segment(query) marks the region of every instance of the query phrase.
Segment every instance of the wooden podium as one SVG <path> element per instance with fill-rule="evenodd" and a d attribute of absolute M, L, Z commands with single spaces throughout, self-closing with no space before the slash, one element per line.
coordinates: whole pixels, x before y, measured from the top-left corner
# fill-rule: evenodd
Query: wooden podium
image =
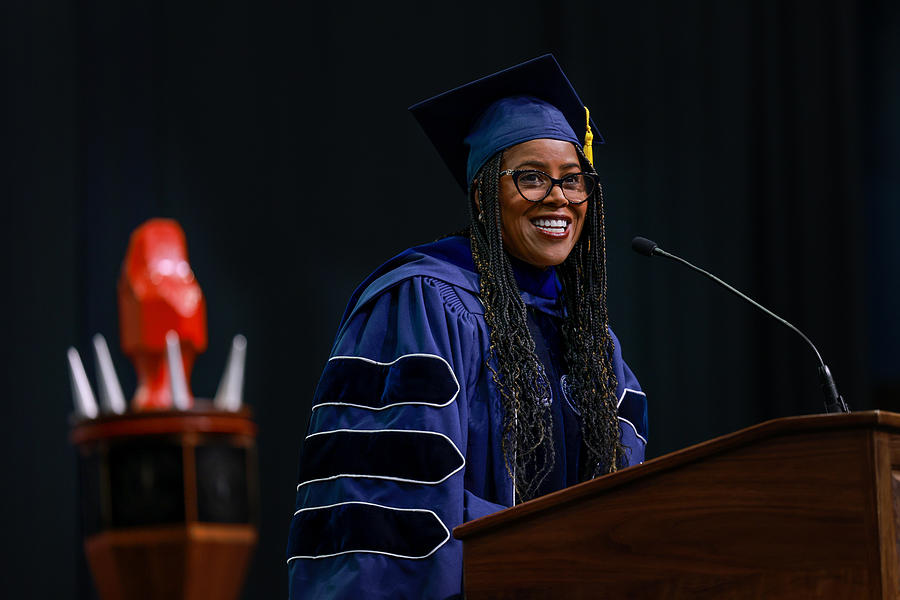
<path fill-rule="evenodd" d="M 898 521 L 900 517 L 900 414 L 872 411 L 849 414 L 793 417 L 766 422 L 537 499 L 456 527 L 453 534 L 464 541 L 465 596 L 470 600 L 486 598 L 717 598 L 779 598 L 878 599 L 898 598 Z"/>

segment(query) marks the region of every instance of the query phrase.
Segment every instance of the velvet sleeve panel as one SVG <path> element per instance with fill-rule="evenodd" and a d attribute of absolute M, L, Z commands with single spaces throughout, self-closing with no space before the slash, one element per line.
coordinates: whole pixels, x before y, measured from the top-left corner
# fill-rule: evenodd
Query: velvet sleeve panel
<path fill-rule="evenodd" d="M 453 598 L 462 594 L 462 545 L 449 534 L 458 523 L 504 508 L 465 489 L 467 475 L 472 476 L 465 457 L 483 451 L 469 449 L 469 405 L 477 405 L 478 419 L 491 410 L 482 374 L 483 353 L 487 339 L 482 320 L 466 308 L 472 298 L 463 300 L 454 287 L 421 275 L 400 281 L 355 308 L 345 319 L 317 389 L 301 464 L 296 506 L 287 549 L 291 598 Z"/>

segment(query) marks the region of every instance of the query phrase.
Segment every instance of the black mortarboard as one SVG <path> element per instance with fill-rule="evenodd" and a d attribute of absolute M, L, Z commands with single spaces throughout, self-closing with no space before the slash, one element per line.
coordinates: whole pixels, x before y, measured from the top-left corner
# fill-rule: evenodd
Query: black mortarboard
<path fill-rule="evenodd" d="M 563 139 L 582 146 L 588 158 L 592 161 L 591 142 L 604 143 L 600 134 L 590 135 L 597 127 L 587 116 L 587 110 L 553 55 L 547 54 L 456 88 L 416 104 L 409 108 L 461 186 L 465 191 L 480 167 L 497 152 L 521 142 L 539 138 Z"/>

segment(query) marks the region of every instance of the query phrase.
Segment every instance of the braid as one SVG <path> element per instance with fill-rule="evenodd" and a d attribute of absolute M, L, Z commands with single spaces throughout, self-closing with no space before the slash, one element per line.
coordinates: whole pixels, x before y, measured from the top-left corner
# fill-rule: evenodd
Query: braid
<path fill-rule="evenodd" d="M 521 299 L 509 259 L 503 247 L 499 195 L 499 174 L 502 157 L 502 151 L 488 161 L 479 173 L 477 180 L 481 217 L 477 219 L 478 209 L 474 200 L 474 186 L 470 195 L 471 243 L 474 262 L 480 275 L 480 295 L 485 308 L 485 319 L 490 332 L 490 348 L 486 363 L 501 398 L 503 413 L 501 445 L 507 471 L 515 487 L 515 492 L 519 500 L 530 500 L 551 470 L 555 459 L 551 418 L 549 407 L 550 389 L 543 367 L 535 353 L 535 344 L 527 325 L 526 307 Z"/>
<path fill-rule="evenodd" d="M 474 263 L 480 276 L 480 293 L 490 337 L 490 347 L 486 363 L 500 396 L 503 412 L 501 446 L 507 471 L 514 484 L 518 500 L 531 499 L 553 467 L 555 456 L 549 400 L 551 394 L 544 368 L 535 352 L 535 343 L 528 329 L 526 307 L 521 299 L 510 261 L 503 247 L 499 194 L 499 175 L 503 152 L 488 161 L 479 172 L 469 195 L 470 241 Z M 624 456 L 619 434 L 616 396 L 616 379 L 612 364 L 614 346 L 609 330 L 606 303 L 605 229 L 602 191 L 600 186 L 589 200 L 586 220 L 580 239 L 558 270 L 568 313 L 562 326 L 570 394 L 582 417 L 582 437 L 586 452 L 583 480 L 614 471 Z M 581 149 L 576 147 L 584 169 L 592 170 Z M 481 209 L 475 202 L 476 184 Z"/>
<path fill-rule="evenodd" d="M 618 419 L 616 392 L 617 382 L 612 362 L 615 348 L 609 328 L 609 319 L 606 302 L 607 292 L 607 274 L 605 256 L 605 218 L 602 186 L 598 185 L 597 189 L 589 200 L 585 224 L 580 238 L 567 259 L 558 269 L 568 312 L 562 328 L 569 373 L 569 389 L 582 418 L 582 439 L 587 453 L 582 478 L 587 479 L 616 470 L 624 458 L 624 449 L 621 443 Z M 576 147 L 584 169 L 593 171 L 580 149 Z"/>

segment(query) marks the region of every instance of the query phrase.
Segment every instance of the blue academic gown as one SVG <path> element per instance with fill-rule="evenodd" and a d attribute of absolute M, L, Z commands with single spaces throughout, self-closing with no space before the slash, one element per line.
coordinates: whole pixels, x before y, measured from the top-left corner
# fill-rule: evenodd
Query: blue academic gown
<path fill-rule="evenodd" d="M 459 524 L 514 505 L 513 488 L 501 452 L 502 407 L 489 370 L 484 364 L 490 342 L 468 239 L 451 237 L 403 252 L 380 267 L 354 293 L 342 319 L 336 341 L 317 388 L 300 467 L 296 505 L 287 548 L 290 598 L 461 598 L 462 576 L 462 544 L 449 533 Z M 550 384 L 556 458 L 553 469 L 538 491 L 542 494 L 579 482 L 581 451 L 580 419 L 568 395 L 558 328 L 563 311 L 555 272 L 517 263 L 513 266 L 528 313 L 528 323 Z M 621 436 L 629 466 L 643 461 L 646 441 L 646 398 L 613 337 Z"/>

